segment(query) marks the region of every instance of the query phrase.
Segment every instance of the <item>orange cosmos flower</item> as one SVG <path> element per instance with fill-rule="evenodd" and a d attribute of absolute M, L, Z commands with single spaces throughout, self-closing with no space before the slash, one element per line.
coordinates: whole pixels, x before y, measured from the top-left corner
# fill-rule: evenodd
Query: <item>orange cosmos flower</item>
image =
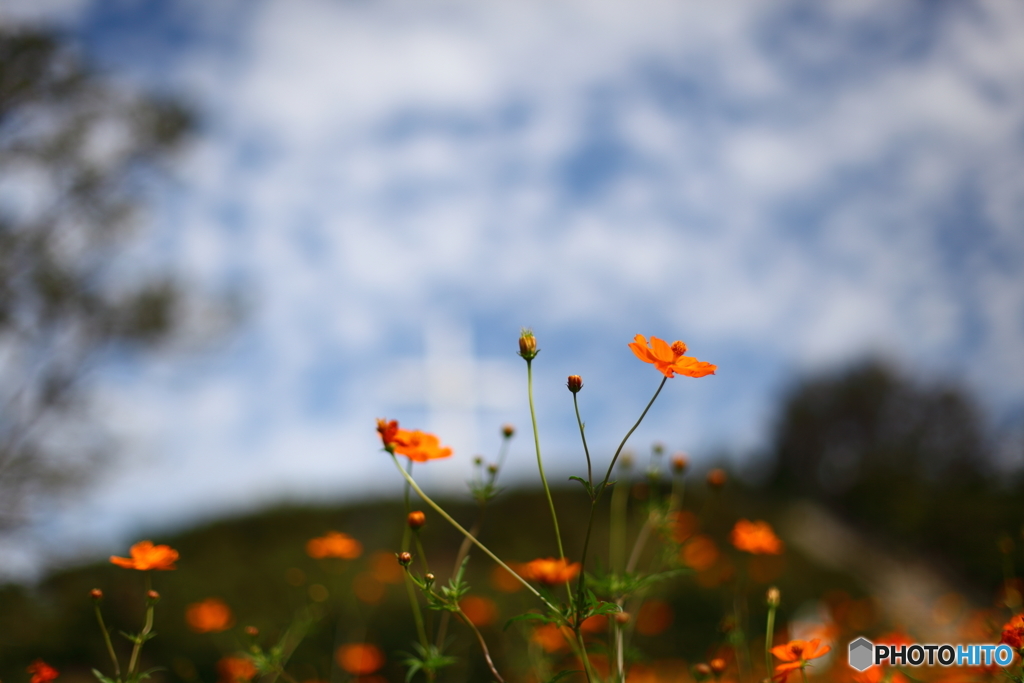
<path fill-rule="evenodd" d="M 451 456 L 453 451 L 448 447 L 441 447 L 438 436 L 417 430 L 412 431 L 399 429 L 393 440 L 393 449 L 396 454 L 404 455 L 414 462 L 426 462 L 430 460 L 444 458 Z"/>
<path fill-rule="evenodd" d="M 148 570 L 175 570 L 174 562 L 179 558 L 179 552 L 166 545 L 154 545 L 149 539 L 133 545 L 130 549 L 131 558 L 123 558 L 111 555 L 110 562 L 121 567 L 143 571 Z"/>
<path fill-rule="evenodd" d="M 649 344 L 644 335 L 637 334 L 629 346 L 640 360 L 654 364 L 657 369 L 669 379 L 677 374 L 697 378 L 716 373 L 717 366 L 685 355 L 687 348 L 683 342 L 677 341 L 670 345 L 663 340 L 652 336 Z"/>
<path fill-rule="evenodd" d="M 764 521 L 751 522 L 745 519 L 741 519 L 736 524 L 730 535 L 730 542 L 739 550 L 753 554 L 781 554 L 783 550 L 783 543 L 774 533 L 770 525 Z"/>
<path fill-rule="evenodd" d="M 496 621 L 498 616 L 498 609 L 496 603 L 491 599 L 484 597 L 472 595 L 468 595 L 459 602 L 459 607 L 467 619 L 476 627 L 482 627 L 490 625 Z"/>
<path fill-rule="evenodd" d="M 382 668 L 385 662 L 384 656 L 380 649 L 371 644 L 363 643 L 352 643 L 340 646 L 336 652 L 337 663 L 347 672 L 356 676 L 369 675 Z"/>
<path fill-rule="evenodd" d="M 395 438 L 399 430 L 398 422 L 394 420 L 389 421 L 385 418 L 377 418 L 377 430 L 382 440 L 385 449 L 390 451 L 393 446 Z"/>
<path fill-rule="evenodd" d="M 531 561 L 521 566 L 521 574 L 523 578 L 547 585 L 556 585 L 570 581 L 578 575 L 581 568 L 580 563 L 570 563 L 565 559 L 544 558 Z"/>
<path fill-rule="evenodd" d="M 335 531 L 330 531 L 323 536 L 311 539 L 306 543 L 306 551 L 309 556 L 315 559 L 331 558 L 354 559 L 361 555 L 363 548 L 359 541 L 343 533 Z"/>
<path fill-rule="evenodd" d="M 776 665 L 774 678 L 781 681 L 785 681 L 789 674 L 796 670 L 805 668 L 810 660 L 823 656 L 832 650 L 830 646 L 820 646 L 820 639 L 814 639 L 810 641 L 794 640 L 771 649 L 771 653 L 784 663 Z"/>
<path fill-rule="evenodd" d="M 253 663 L 250 659 L 243 657 L 233 657 L 229 656 L 219 660 L 216 666 L 219 676 L 220 683 L 244 683 L 250 681 L 257 675 L 258 671 Z"/>
<path fill-rule="evenodd" d="M 406 430 L 400 428 L 397 421 L 377 418 L 377 430 L 381 437 L 384 448 L 390 453 L 404 455 L 417 462 L 425 462 L 429 460 L 449 457 L 452 453 L 452 448 L 442 447 L 437 436 L 417 430 Z"/>
<path fill-rule="evenodd" d="M 217 598 L 208 598 L 202 602 L 190 604 L 186 609 L 185 617 L 188 625 L 194 632 L 201 633 L 219 632 L 229 629 L 234 623 L 234 618 L 231 610 L 223 601 Z"/>
<path fill-rule="evenodd" d="M 27 667 L 27 671 L 32 674 L 31 683 L 48 683 L 59 677 L 59 672 L 41 659 L 37 659 L 32 664 Z"/>
<path fill-rule="evenodd" d="M 1024 642 L 1024 613 L 1016 615 L 1007 623 L 1003 627 L 1000 643 L 1007 644 L 1016 649 L 1021 649 Z"/>

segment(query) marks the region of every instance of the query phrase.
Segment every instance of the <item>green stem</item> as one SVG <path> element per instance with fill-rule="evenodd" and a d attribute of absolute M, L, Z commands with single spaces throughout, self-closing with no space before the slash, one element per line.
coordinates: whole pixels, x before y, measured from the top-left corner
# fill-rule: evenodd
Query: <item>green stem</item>
<path fill-rule="evenodd" d="M 601 488 L 605 486 L 609 480 L 616 462 L 627 440 L 638 427 L 657 398 L 669 377 L 665 376 L 662 380 L 657 390 L 634 425 L 626 434 L 615 453 L 602 483 Z"/>
<path fill-rule="evenodd" d="M 529 404 L 539 472 L 552 517 L 560 559 L 564 559 L 565 555 L 557 517 L 549 485 L 544 472 L 535 411 L 532 387 L 532 360 L 527 358 L 528 390 Z"/>
<path fill-rule="evenodd" d="M 612 572 L 619 573 L 623 572 L 623 557 L 626 534 L 625 530 L 629 489 L 627 485 L 616 485 L 613 489 L 610 509 L 609 550 L 609 566 Z"/>
<path fill-rule="evenodd" d="M 772 666 L 772 659 L 771 650 L 774 637 L 774 626 L 776 611 L 776 606 L 770 604 L 768 610 L 765 645 L 766 678 L 771 678 Z"/>
<path fill-rule="evenodd" d="M 418 638 L 424 648 L 428 648 L 429 644 L 423 618 L 416 594 L 414 584 L 406 571 L 404 578 L 416 626 Z"/>
<path fill-rule="evenodd" d="M 146 579 L 147 608 L 144 627 L 137 637 L 131 655 L 127 672 L 128 678 L 132 677 L 135 672 L 141 650 L 146 638 L 152 630 L 155 609 L 155 605 L 148 595 L 151 590 L 151 578 L 147 572 Z"/>
<path fill-rule="evenodd" d="M 581 419 L 578 404 L 577 395 L 574 391 L 573 398 L 575 411 L 583 445 L 587 462 L 588 472 L 588 481 L 591 487 L 591 491 L 593 491 L 593 483 L 591 459 L 585 436 L 584 424 Z"/>
<path fill-rule="evenodd" d="M 578 623 L 573 630 L 574 630 L 581 656 L 581 659 L 584 665 L 584 672 L 588 683 L 591 683 L 595 675 L 592 670 L 592 666 L 586 648 L 585 643 L 580 630 L 580 626 Z"/>
<path fill-rule="evenodd" d="M 504 679 L 499 674 L 490 655 L 487 645 L 482 635 L 477 628 L 467 616 L 459 608 L 456 613 L 470 628 L 475 634 L 482 649 L 485 660 L 491 672 L 495 677 L 499 683 L 504 683 Z"/>
<path fill-rule="evenodd" d="M 108 629 L 106 627 L 98 602 L 94 601 L 94 608 L 97 620 L 102 632 L 107 650 L 113 664 L 116 679 L 120 680 L 121 673 L 118 659 L 113 648 Z"/>
<path fill-rule="evenodd" d="M 393 461 L 400 472 L 412 488 L 423 500 L 448 522 L 493 560 L 512 575 L 525 587 L 555 613 L 559 613 L 557 609 L 549 602 L 532 586 L 471 534 L 466 530 L 429 497 L 422 490 L 401 466 L 396 457 L 392 454 Z"/>
<path fill-rule="evenodd" d="M 655 393 L 634 425 L 626 434 L 615 453 L 602 483 L 597 487 L 596 492 L 592 500 L 592 504 L 589 516 L 581 560 L 581 570 L 579 576 L 577 592 L 580 599 L 578 604 L 582 604 L 582 599 L 585 577 L 585 573 L 590 541 L 596 509 L 609 480 L 615 464 L 626 442 L 642 421 L 665 385 L 668 377 L 664 377 Z"/>

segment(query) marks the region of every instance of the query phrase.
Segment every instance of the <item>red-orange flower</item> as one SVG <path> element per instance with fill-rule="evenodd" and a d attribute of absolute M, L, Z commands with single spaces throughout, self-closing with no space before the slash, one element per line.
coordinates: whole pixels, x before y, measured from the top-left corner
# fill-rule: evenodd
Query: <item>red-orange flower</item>
<path fill-rule="evenodd" d="M 480 627 L 487 626 L 495 622 L 498 616 L 498 609 L 496 603 L 491 599 L 484 597 L 472 595 L 468 595 L 459 602 L 459 607 L 465 617 L 475 626 Z"/>
<path fill-rule="evenodd" d="M 753 554 L 781 554 L 783 550 L 783 542 L 777 537 L 769 524 L 764 521 L 758 521 L 752 522 L 742 518 L 736 524 L 730 535 L 730 542 L 739 550 Z"/>
<path fill-rule="evenodd" d="M 188 625 L 192 630 L 198 633 L 220 632 L 229 629 L 234 623 L 234 618 L 231 609 L 221 600 L 217 598 L 208 598 L 202 602 L 190 604 L 186 609 L 185 617 Z"/>
<path fill-rule="evenodd" d="M 37 659 L 32 664 L 27 667 L 27 671 L 32 674 L 31 683 L 48 683 L 59 677 L 59 672 L 41 659 Z"/>
<path fill-rule="evenodd" d="M 444 458 L 451 456 L 453 452 L 451 448 L 441 446 L 438 436 L 417 430 L 412 431 L 399 429 L 393 438 L 393 449 L 396 454 L 404 455 L 414 462 L 426 462 L 430 460 Z"/>
<path fill-rule="evenodd" d="M 385 449 L 390 449 L 399 430 L 398 421 L 394 420 L 389 421 L 385 418 L 377 418 L 377 430 L 382 440 Z"/>
<path fill-rule="evenodd" d="M 776 665 L 774 678 L 781 681 L 785 681 L 789 674 L 796 670 L 805 668 L 810 660 L 823 656 L 832 650 L 830 646 L 821 646 L 821 639 L 814 639 L 810 641 L 793 640 L 783 645 L 777 646 L 771 649 L 771 653 L 784 663 Z"/>
<path fill-rule="evenodd" d="M 1024 642 L 1024 614 L 1018 614 L 1003 626 L 1002 634 L 1000 644 L 1007 644 L 1016 649 L 1021 649 Z"/>
<path fill-rule="evenodd" d="M 357 676 L 372 674 L 384 666 L 385 660 L 383 653 L 375 645 L 364 643 L 351 643 L 340 646 L 336 652 L 337 663 L 347 672 Z"/>
<path fill-rule="evenodd" d="M 149 539 L 133 545 L 130 550 L 131 558 L 126 558 L 111 556 L 110 562 L 121 567 L 143 571 L 148 570 L 175 570 L 174 562 L 179 558 L 179 552 L 166 545 L 154 545 Z"/>
<path fill-rule="evenodd" d="M 216 666 L 219 676 L 220 683 L 244 683 L 250 681 L 257 675 L 258 671 L 252 661 L 245 657 L 228 656 L 219 660 Z"/>
<path fill-rule="evenodd" d="M 716 373 L 717 366 L 685 355 L 687 348 L 683 342 L 677 341 L 670 345 L 662 339 L 652 336 L 649 344 L 644 335 L 637 334 L 629 346 L 640 360 L 654 364 L 657 369 L 669 379 L 677 374 L 697 378 Z"/>
<path fill-rule="evenodd" d="M 324 536 L 311 539 L 306 543 L 306 551 L 309 556 L 315 559 L 331 558 L 354 559 L 362 554 L 363 546 L 359 541 L 343 533 L 335 531 L 329 531 Z"/>
<path fill-rule="evenodd" d="M 556 585 L 570 581 L 578 575 L 581 568 L 580 563 L 569 563 L 566 559 L 540 558 L 521 565 L 520 572 L 523 578 L 547 585 Z"/>

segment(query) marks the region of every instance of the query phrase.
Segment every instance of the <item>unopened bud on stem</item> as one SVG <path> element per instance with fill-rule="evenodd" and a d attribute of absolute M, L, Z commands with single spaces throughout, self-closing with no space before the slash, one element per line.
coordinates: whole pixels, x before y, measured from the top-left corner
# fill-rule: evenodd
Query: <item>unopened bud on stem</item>
<path fill-rule="evenodd" d="M 683 453 L 676 453 L 671 460 L 671 467 L 673 472 L 677 474 L 683 474 L 687 468 L 689 463 L 687 456 Z"/>
<path fill-rule="evenodd" d="M 93 600 L 98 601 L 102 600 L 103 596 L 102 590 L 95 588 L 90 591 L 90 595 Z"/>
<path fill-rule="evenodd" d="M 399 564 L 404 567 L 408 567 L 412 562 L 413 559 L 411 554 L 408 552 L 403 552 L 399 554 L 398 553 L 397 557 Z"/>
<path fill-rule="evenodd" d="M 146 595 L 147 599 L 151 602 L 155 603 L 160 600 L 160 595 L 157 591 L 153 590 L 149 590 Z"/>
<path fill-rule="evenodd" d="M 766 596 L 767 605 L 771 608 L 777 608 L 781 601 L 781 595 L 779 589 L 773 586 L 768 589 Z"/>
<path fill-rule="evenodd" d="M 707 476 L 707 482 L 710 487 L 717 490 L 723 488 L 727 480 L 727 476 L 724 470 L 716 468 L 710 471 Z"/>
<path fill-rule="evenodd" d="M 502 435 L 506 438 L 511 438 L 515 433 L 515 429 L 513 425 L 509 424 L 505 424 L 502 428 Z"/>
<path fill-rule="evenodd" d="M 569 375 L 567 382 L 567 386 L 570 391 L 574 394 L 578 393 L 583 387 L 583 382 L 581 376 L 577 375 Z"/>
<path fill-rule="evenodd" d="M 420 511 L 411 511 L 407 517 L 407 523 L 410 528 L 414 530 L 418 530 L 424 526 L 426 522 L 426 517 L 424 512 Z"/>
<path fill-rule="evenodd" d="M 519 340 L 519 354 L 524 360 L 531 361 L 539 352 L 536 343 L 536 339 L 531 329 L 523 328 Z"/>

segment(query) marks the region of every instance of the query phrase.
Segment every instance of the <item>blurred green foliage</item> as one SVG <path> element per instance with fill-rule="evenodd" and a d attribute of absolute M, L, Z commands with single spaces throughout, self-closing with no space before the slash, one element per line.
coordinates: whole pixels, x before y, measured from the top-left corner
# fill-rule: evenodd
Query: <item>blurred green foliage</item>
<path fill-rule="evenodd" d="M 103 445 L 92 421 L 81 418 L 83 375 L 110 351 L 151 348 L 165 341 L 178 326 L 182 300 L 180 284 L 170 275 L 131 259 L 131 230 L 140 226 L 140 213 L 153 182 L 160 178 L 194 124 L 191 113 L 174 100 L 141 93 L 96 74 L 57 33 L 0 26 L 0 346 L 5 350 L 0 356 L 0 527 L 23 524 L 31 504 L 59 487 L 79 481 Z"/>

